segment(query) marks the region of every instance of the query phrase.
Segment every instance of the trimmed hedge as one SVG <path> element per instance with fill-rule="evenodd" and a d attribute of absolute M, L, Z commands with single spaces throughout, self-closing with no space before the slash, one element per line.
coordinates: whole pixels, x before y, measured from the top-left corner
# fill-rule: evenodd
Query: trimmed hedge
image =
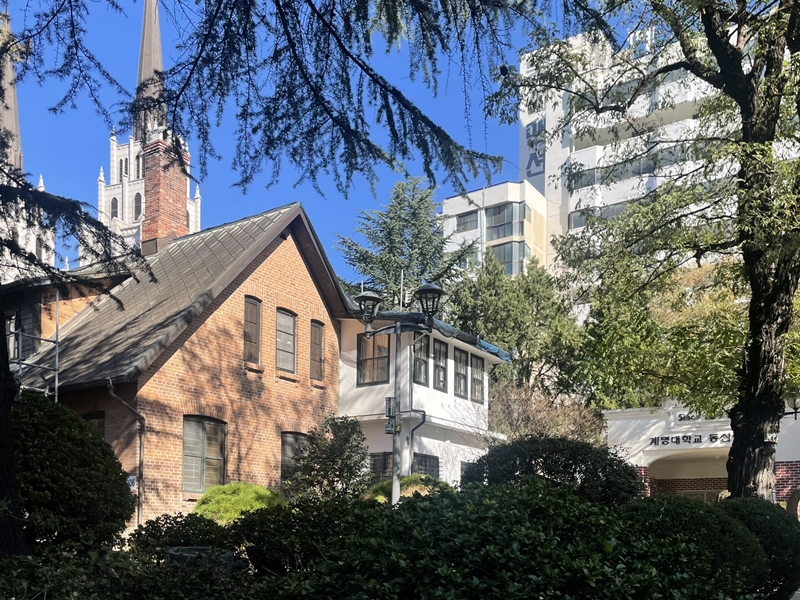
<path fill-rule="evenodd" d="M 285 503 L 285 499 L 276 492 L 255 484 L 242 482 L 215 486 L 210 489 L 198 500 L 192 513 L 211 519 L 222 525 L 228 525 L 244 514 L 258 509 Z"/>
<path fill-rule="evenodd" d="M 577 494 L 589 500 L 608 506 L 622 504 L 643 495 L 644 487 L 640 477 L 633 466 L 614 454 L 606 447 L 597 447 L 587 443 L 563 438 L 554 438 L 532 435 L 520 438 L 510 443 L 491 448 L 488 453 L 467 467 L 462 478 L 462 484 L 477 483 L 488 485 L 504 485 L 517 482 L 522 478 L 533 476 L 541 477 L 556 485 L 565 485 L 574 489 Z"/>
<path fill-rule="evenodd" d="M 782 508 L 762 499 L 752 498 L 731 498 L 716 504 L 718 508 L 744 525 L 755 537 L 769 560 L 769 576 L 759 590 L 768 600 L 789 600 L 800 587 L 800 523 Z"/>
<path fill-rule="evenodd" d="M 652 563 L 663 573 L 671 574 L 668 587 L 658 585 L 643 598 L 660 597 L 654 594 L 672 594 L 677 598 L 700 598 L 711 590 L 715 592 L 707 598 L 743 598 L 759 589 L 769 574 L 768 559 L 755 537 L 738 521 L 719 509 L 695 500 L 673 495 L 658 495 L 636 500 L 617 508 L 616 513 L 626 526 L 619 539 L 622 544 L 631 548 L 638 548 L 640 556 L 645 557 L 648 551 L 654 551 Z"/>
<path fill-rule="evenodd" d="M 13 406 L 12 415 L 16 469 L 22 507 L 27 515 L 24 526 L 30 547 L 39 550 L 51 546 L 91 549 L 115 542 L 135 510 L 136 498 L 131 492 L 124 472 L 111 447 L 74 411 L 39 394 L 23 393 Z"/>

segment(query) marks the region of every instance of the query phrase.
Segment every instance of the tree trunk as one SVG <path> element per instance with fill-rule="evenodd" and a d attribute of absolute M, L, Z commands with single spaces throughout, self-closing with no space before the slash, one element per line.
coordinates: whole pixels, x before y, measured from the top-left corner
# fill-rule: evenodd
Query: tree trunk
<path fill-rule="evenodd" d="M 9 368 L 8 344 L 4 341 L 0 346 L 0 501 L 6 506 L 0 506 L 0 556 L 21 555 L 27 553 L 27 544 L 22 525 L 22 516 L 16 474 L 11 424 L 11 413 L 12 405 L 18 391 L 18 386 Z M 2 308 L 2 295 L 0 295 L 0 315 L 4 314 Z"/>
<path fill-rule="evenodd" d="M 793 320 L 793 301 L 798 282 L 796 258 L 791 250 L 771 263 L 766 259 L 767 253 L 745 247 L 743 257 L 752 292 L 749 310 L 749 336 L 746 348 L 738 402 L 729 413 L 734 437 L 727 464 L 729 490 L 734 497 L 759 497 L 770 500 L 775 486 L 774 462 L 780 424 L 785 409 L 783 396 L 785 377 L 784 338 Z"/>

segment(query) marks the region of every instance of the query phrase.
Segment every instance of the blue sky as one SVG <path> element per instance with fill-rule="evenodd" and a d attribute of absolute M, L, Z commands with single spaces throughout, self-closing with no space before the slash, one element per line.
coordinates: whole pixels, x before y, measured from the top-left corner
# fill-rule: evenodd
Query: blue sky
<path fill-rule="evenodd" d="M 376 196 L 372 195 L 367 181 L 356 176 L 349 199 L 342 198 L 331 185 L 324 199 L 308 183 L 294 188 L 299 174 L 284 163 L 280 183 L 267 190 L 264 178 L 250 186 L 246 195 L 232 186 L 238 178 L 231 168 L 234 147 L 232 119 L 228 118 L 214 136 L 214 144 L 223 159 L 210 162 L 208 175 L 200 184 L 203 201 L 202 224 L 204 228 L 232 221 L 288 202 L 299 201 L 304 205 L 337 273 L 348 279 L 356 278 L 335 249 L 336 234 L 351 235 L 359 210 L 377 208 L 386 202 L 391 188 L 401 176 L 387 169 L 380 170 Z M 83 201 L 97 207 L 97 179 L 101 165 L 108 173 L 109 133 L 101 118 L 84 96 L 76 107 L 56 116 L 47 109 L 59 99 L 63 86 L 54 80 L 41 87 L 32 80 L 25 80 L 18 85 L 24 166 L 35 185 L 41 173 L 49 192 Z M 97 2 L 89 19 L 88 28 L 95 53 L 112 75 L 130 90 L 135 88 L 143 2 L 125 3 L 127 16 L 106 9 L 104 3 Z M 466 144 L 469 138 L 465 125 L 465 103 L 457 67 L 453 65 L 449 78 L 443 76 L 436 99 L 420 84 L 411 83 L 407 77 L 395 77 L 394 81 L 436 121 L 458 140 Z M 503 171 L 492 178 L 493 183 L 518 179 L 518 128 L 485 121 L 481 113 L 481 92 L 477 87 L 471 102 L 472 147 L 477 150 L 505 157 Z M 172 63 L 175 41 L 174 32 L 162 6 L 160 10 L 165 68 Z M 455 193 L 452 186 L 440 182 L 436 194 L 438 202 Z M 23 14 L 11 4 L 12 28 L 16 31 L 22 26 Z M 119 102 L 119 98 L 109 91 L 104 100 L 109 105 Z M 407 59 L 402 57 L 385 61 L 393 69 Z M 412 175 L 422 174 L 422 169 L 410 162 L 408 169 Z M 468 185 L 469 189 L 481 187 L 487 182 L 481 178 Z M 197 155 L 197 140 L 188 139 L 190 151 Z M 130 132 L 117 132 L 122 137 Z"/>

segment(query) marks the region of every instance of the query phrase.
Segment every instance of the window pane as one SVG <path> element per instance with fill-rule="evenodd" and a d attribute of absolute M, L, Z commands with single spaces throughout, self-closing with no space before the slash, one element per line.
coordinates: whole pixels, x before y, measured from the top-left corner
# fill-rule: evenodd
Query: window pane
<path fill-rule="evenodd" d="M 474 212 L 456 216 L 456 231 L 460 232 L 472 230 L 478 228 L 478 218 L 477 211 L 472 211 Z"/>
<path fill-rule="evenodd" d="M 484 399 L 484 362 L 483 358 L 472 355 L 471 359 L 472 373 L 471 399 L 475 402 L 479 403 L 483 403 Z"/>
<path fill-rule="evenodd" d="M 219 424 L 205 423 L 205 456 L 208 458 L 222 458 L 223 454 L 224 433 L 222 425 Z"/>
<path fill-rule="evenodd" d="M 261 302 L 254 298 L 246 297 L 245 302 L 244 327 L 244 352 L 243 359 L 248 362 L 260 364 L 260 316 Z"/>
<path fill-rule="evenodd" d="M 357 355 L 357 384 L 385 383 L 389 381 L 389 336 L 374 336 L 367 340 L 365 333 L 358 336 Z"/>
<path fill-rule="evenodd" d="M 311 346 L 310 369 L 310 378 L 314 380 L 323 380 L 322 340 L 323 325 L 319 323 L 312 322 L 311 327 Z"/>
<path fill-rule="evenodd" d="M 413 379 L 415 383 L 428 386 L 428 366 L 429 344 L 429 338 L 427 335 L 415 340 L 414 353 L 414 368 Z"/>
<path fill-rule="evenodd" d="M 306 435 L 301 433 L 289 432 L 285 432 L 281 434 L 281 482 L 291 477 L 295 466 L 295 456 L 300 445 L 305 439 Z"/>
<path fill-rule="evenodd" d="M 468 363 L 468 353 L 457 348 L 454 351 L 455 372 L 454 377 L 454 391 L 455 395 L 463 398 L 467 398 L 468 392 L 467 385 Z"/>
<path fill-rule="evenodd" d="M 202 491 L 201 476 L 201 458 L 192 456 L 184 456 L 183 463 L 183 487 L 185 490 L 196 491 Z"/>
<path fill-rule="evenodd" d="M 223 461 L 220 459 L 206 459 L 205 464 L 204 483 L 205 489 L 216 485 L 220 485 L 224 483 Z"/>
<path fill-rule="evenodd" d="M 202 431 L 203 423 L 196 421 L 184 420 L 184 454 L 196 456 L 201 456 L 202 452 Z"/>
<path fill-rule="evenodd" d="M 276 345 L 276 367 L 281 370 L 295 373 L 295 362 L 294 358 L 295 350 L 295 317 L 283 311 L 277 311 L 277 318 Z"/>
<path fill-rule="evenodd" d="M 417 453 L 414 453 L 413 460 L 412 472 L 436 478 L 439 478 L 439 458 L 436 456 Z"/>
<path fill-rule="evenodd" d="M 448 348 L 447 344 L 439 340 L 434 340 L 434 379 L 433 384 L 435 389 L 446 392 L 447 390 L 447 354 Z"/>

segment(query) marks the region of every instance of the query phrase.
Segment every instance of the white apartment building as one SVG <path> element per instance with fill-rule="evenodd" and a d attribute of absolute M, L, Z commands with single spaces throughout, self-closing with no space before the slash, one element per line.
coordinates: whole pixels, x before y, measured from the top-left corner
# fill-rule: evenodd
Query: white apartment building
<path fill-rule="evenodd" d="M 486 237 L 499 206 L 524 200 L 536 216 L 532 230 L 533 240 L 528 242 L 531 256 L 536 256 L 542 265 L 553 266 L 556 257 L 551 242 L 552 238 L 583 227 L 587 209 L 605 216 L 613 216 L 622 212 L 627 202 L 634 200 L 692 166 L 689 154 L 681 141 L 694 137 L 699 127 L 695 115 L 700 100 L 708 95 L 709 88 L 683 71 L 677 71 L 668 76 L 656 89 L 638 98 L 625 115 L 581 116 L 582 126 L 590 130 L 590 134 L 583 135 L 568 126 L 562 135 L 551 135 L 561 128 L 569 109 L 570 98 L 566 92 L 548 99 L 543 110 L 529 113 L 524 106 L 520 111 L 519 148 L 520 182 L 495 185 L 460 196 L 445 199 L 442 212 L 450 217 L 447 231 L 461 233 L 454 240 L 481 239 L 481 249 L 506 242 Z M 607 56 L 602 47 L 590 44 L 580 35 L 570 39 L 575 51 L 592 58 L 587 63 L 587 80 L 611 94 L 629 84 L 607 65 Z M 520 68 L 522 75 L 532 75 L 527 59 L 523 57 Z M 517 272 L 516 267 L 506 268 L 510 275 Z M 632 155 L 641 155 L 635 160 L 622 160 Z M 575 173 L 569 186 L 567 173 Z M 496 250 L 503 263 L 505 256 L 502 251 Z M 647 131 L 646 136 L 633 134 L 637 131 Z"/>
<path fill-rule="evenodd" d="M 470 192 L 467 196 L 457 196 L 445 199 L 443 205 L 443 214 L 448 217 L 445 222 L 444 231 L 446 236 L 452 235 L 451 244 L 455 246 L 467 241 L 476 241 L 476 251 L 466 267 L 482 263 L 486 253 L 492 251 L 509 276 L 521 273 L 531 258 L 536 258 L 541 265 L 546 265 L 548 240 L 547 203 L 543 195 L 527 181 L 501 183 Z"/>

